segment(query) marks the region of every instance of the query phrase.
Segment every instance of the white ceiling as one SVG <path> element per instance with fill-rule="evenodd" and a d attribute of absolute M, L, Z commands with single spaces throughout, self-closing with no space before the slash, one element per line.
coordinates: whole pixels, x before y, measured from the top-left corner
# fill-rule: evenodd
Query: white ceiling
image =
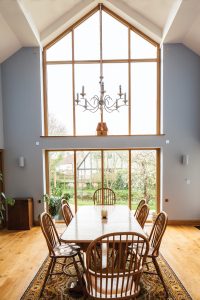
<path fill-rule="evenodd" d="M 95 0 L 0 0 L 0 63 L 2 62 L 22 47 L 35 46 L 44 46 L 60 33 L 101 2 L 106 6 L 151 37 L 156 41 L 160 43 L 183 43 L 199 55 L 200 55 L 200 36 L 199 32 L 200 24 L 200 0 L 101 0 L 103 1 Z"/>

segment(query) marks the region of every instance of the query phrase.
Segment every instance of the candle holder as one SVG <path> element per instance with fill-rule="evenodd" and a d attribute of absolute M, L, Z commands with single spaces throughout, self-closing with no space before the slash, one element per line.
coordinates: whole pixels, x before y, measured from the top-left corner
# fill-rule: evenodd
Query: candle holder
<path fill-rule="evenodd" d="M 107 210 L 106 209 L 102 209 L 101 211 L 101 215 L 102 219 L 107 219 Z"/>

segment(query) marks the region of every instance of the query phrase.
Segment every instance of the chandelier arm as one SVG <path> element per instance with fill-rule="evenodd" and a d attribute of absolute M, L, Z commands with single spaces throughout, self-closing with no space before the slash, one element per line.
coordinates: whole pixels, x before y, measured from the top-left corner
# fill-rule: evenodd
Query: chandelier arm
<path fill-rule="evenodd" d="M 104 100 L 104 106 L 105 106 L 109 107 L 110 100 L 112 103 L 113 99 L 108 95 L 105 95 Z"/>
<path fill-rule="evenodd" d="M 92 105 L 91 102 L 94 97 L 89 101 L 86 99 L 85 100 L 86 102 L 85 103 L 87 104 L 87 108 L 89 106 L 88 110 L 91 109 L 95 109 L 99 106 L 97 105 Z M 95 103 L 95 102 L 94 101 L 94 103 Z"/>
<path fill-rule="evenodd" d="M 112 111 L 117 111 L 119 110 L 115 108 L 105 107 L 104 106 L 105 111 L 109 113 L 114 112 Z"/>
<path fill-rule="evenodd" d="M 98 107 L 94 109 L 87 109 L 87 111 L 90 111 L 92 113 L 96 113 L 96 112 L 98 109 Z"/>
<path fill-rule="evenodd" d="M 88 108 L 85 108 L 85 105 L 81 105 L 79 104 L 80 107 L 84 108 L 83 112 L 88 111 L 93 112 L 91 113 L 95 113 L 99 108 L 98 107 L 90 108 L 86 107 Z"/>
<path fill-rule="evenodd" d="M 94 95 L 91 99 L 90 101 L 94 101 L 93 102 L 95 106 L 95 107 L 98 106 L 99 101 L 99 97 L 96 95 Z M 95 103 L 95 102 L 97 102 L 97 106 Z M 92 105 L 91 104 L 91 106 L 92 106 Z"/>

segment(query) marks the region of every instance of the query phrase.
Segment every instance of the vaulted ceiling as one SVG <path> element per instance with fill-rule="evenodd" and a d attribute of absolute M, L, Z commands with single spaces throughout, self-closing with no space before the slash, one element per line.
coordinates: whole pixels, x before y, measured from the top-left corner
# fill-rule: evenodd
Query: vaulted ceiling
<path fill-rule="evenodd" d="M 0 63 L 2 62 L 22 47 L 37 46 L 42 47 L 93 8 L 100 2 L 142 31 L 161 44 L 164 43 L 182 43 L 200 55 L 200 36 L 199 32 L 200 24 L 200 0 L 104 0 L 100 1 L 96 0 L 0 0 Z"/>

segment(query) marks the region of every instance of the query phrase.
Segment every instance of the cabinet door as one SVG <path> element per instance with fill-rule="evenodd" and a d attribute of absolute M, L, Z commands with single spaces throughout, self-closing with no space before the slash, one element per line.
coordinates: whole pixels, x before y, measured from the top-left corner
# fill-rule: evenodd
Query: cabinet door
<path fill-rule="evenodd" d="M 33 225 L 33 199 L 31 198 L 24 199 L 22 198 L 15 198 L 15 202 L 14 206 L 8 206 L 8 229 L 19 230 L 26 230 L 31 229 L 31 228 Z"/>

